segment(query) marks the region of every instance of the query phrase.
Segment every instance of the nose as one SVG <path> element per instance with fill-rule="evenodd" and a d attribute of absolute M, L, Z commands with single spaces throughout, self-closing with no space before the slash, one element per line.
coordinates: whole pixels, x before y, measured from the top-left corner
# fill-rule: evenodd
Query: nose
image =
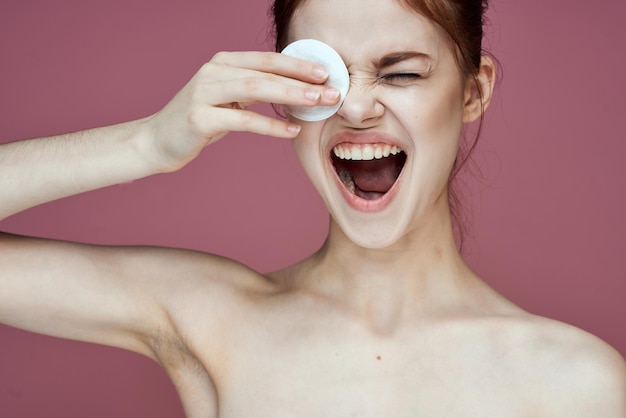
<path fill-rule="evenodd" d="M 354 127 L 359 128 L 367 127 L 378 120 L 385 113 L 385 108 L 381 102 L 377 99 L 376 91 L 376 87 L 370 85 L 366 82 L 359 81 L 351 78 L 350 88 L 344 99 L 344 101 L 337 114 L 349 124 Z"/>

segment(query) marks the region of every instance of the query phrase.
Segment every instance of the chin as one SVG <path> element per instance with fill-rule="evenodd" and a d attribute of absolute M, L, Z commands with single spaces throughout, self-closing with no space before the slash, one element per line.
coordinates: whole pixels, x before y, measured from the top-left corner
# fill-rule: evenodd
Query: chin
<path fill-rule="evenodd" d="M 349 241 L 358 246 L 367 249 L 383 249 L 391 247 L 402 239 L 403 235 L 400 230 L 397 229 L 397 225 L 373 225 L 370 223 L 356 225 L 353 222 L 342 225 L 338 222 L 338 226 Z"/>

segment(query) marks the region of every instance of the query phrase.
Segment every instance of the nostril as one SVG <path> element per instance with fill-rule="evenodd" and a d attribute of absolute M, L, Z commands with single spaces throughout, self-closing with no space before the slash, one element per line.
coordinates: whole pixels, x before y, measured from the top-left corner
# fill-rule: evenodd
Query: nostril
<path fill-rule="evenodd" d="M 360 86 L 351 86 L 341 106 L 338 111 L 338 115 L 350 123 L 356 126 L 368 121 L 379 118 L 385 114 L 385 107 L 378 99 L 376 92 L 371 89 L 365 89 Z"/>

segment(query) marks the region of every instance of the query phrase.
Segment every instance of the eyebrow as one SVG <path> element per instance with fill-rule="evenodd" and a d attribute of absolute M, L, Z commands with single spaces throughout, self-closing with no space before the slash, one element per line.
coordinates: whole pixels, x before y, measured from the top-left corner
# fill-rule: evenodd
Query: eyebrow
<path fill-rule="evenodd" d="M 384 56 L 378 60 L 374 62 L 377 68 L 383 68 L 388 67 L 403 61 L 417 58 L 418 59 L 430 61 L 431 56 L 425 53 L 418 52 L 412 51 L 403 51 L 401 52 L 393 52 Z"/>

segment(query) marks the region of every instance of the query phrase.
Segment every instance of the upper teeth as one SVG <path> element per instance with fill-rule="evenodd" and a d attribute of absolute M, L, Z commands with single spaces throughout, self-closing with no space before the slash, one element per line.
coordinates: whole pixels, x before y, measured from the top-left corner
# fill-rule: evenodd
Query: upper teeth
<path fill-rule="evenodd" d="M 339 144 L 333 148 L 333 152 L 337 158 L 348 160 L 370 160 L 383 158 L 400 153 L 401 151 L 398 147 L 388 144 L 366 144 L 362 145 L 352 144 Z"/>

